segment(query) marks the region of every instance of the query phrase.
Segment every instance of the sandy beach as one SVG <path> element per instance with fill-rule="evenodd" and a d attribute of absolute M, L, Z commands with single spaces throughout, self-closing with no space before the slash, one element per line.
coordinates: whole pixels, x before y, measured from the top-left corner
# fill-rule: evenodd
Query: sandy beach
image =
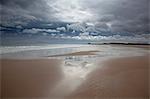
<path fill-rule="evenodd" d="M 150 99 L 150 81 L 150 35 L 150 0 L 1 0 L 0 7 L 0 50 L 0 99 Z"/>
<path fill-rule="evenodd" d="M 2 99 L 34 99 L 91 99 L 107 99 L 105 98 L 112 99 L 116 98 L 127 99 L 149 99 L 149 68 L 150 64 L 149 55 L 145 54 L 139 56 L 121 57 L 116 58 L 116 57 L 102 61 L 99 61 L 102 59 L 100 58 L 93 59 L 96 61 L 76 61 L 60 59 L 51 59 L 50 57 L 41 59 L 1 59 L 2 81 L 1 79 L 2 87 Z M 86 56 L 90 56 L 96 55 L 97 52 L 102 52 L 93 49 L 93 51 L 81 51 L 73 53 L 53 56 L 51 57 L 66 57 L 75 56 L 79 57 Z M 82 73 L 85 75 L 81 77 Z"/>
<path fill-rule="evenodd" d="M 59 66 L 61 62 L 60 60 L 52 60 L 54 59 L 48 60 L 44 60 L 40 59 L 42 60 L 1 60 L 2 70 L 2 96 L 4 99 L 18 97 L 22 98 L 41 97 L 45 97 L 50 93 L 50 89 L 53 89 L 51 88 L 57 85 L 57 84 L 61 79 L 63 75 L 62 74 L 61 67 Z"/>
<path fill-rule="evenodd" d="M 98 97 L 99 99 L 108 98 L 121 98 L 143 99 L 148 99 L 149 95 L 149 85 L 148 81 L 149 73 L 149 67 L 148 56 L 143 56 L 139 57 L 132 57 L 116 59 L 109 60 L 103 63 L 105 65 L 100 68 L 98 68 L 90 73 L 89 74 L 87 80 L 73 93 L 72 93 L 68 99 L 95 99 L 92 97 Z"/>

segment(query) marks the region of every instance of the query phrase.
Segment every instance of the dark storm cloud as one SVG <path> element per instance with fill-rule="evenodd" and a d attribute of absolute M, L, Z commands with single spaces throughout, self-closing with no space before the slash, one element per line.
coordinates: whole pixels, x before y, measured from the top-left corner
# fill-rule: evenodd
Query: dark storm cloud
<path fill-rule="evenodd" d="M 149 22 L 149 10 L 148 12 L 149 3 L 150 1 L 148 0 L 97 0 L 97 2 L 93 2 L 92 0 L 88 0 L 86 4 L 84 5 L 87 5 L 87 9 L 89 9 L 96 17 L 97 15 L 97 20 L 99 20 L 99 22 L 103 22 L 110 23 L 112 26 L 113 31 L 121 31 L 138 32 L 148 32 L 150 31 L 148 26 Z"/>
<path fill-rule="evenodd" d="M 62 21 L 66 20 L 73 21 L 79 20 L 82 22 L 84 22 L 82 21 L 94 23 L 97 28 L 101 28 L 102 26 L 98 26 L 103 24 L 103 29 L 105 27 L 111 29 L 111 31 L 120 32 L 130 32 L 139 33 L 150 32 L 149 27 L 150 23 L 149 22 L 149 0 L 1 0 L 1 7 L 2 5 L 1 11 L 2 19 L 2 24 L 13 26 L 14 25 L 25 25 L 30 22 L 33 21 L 47 21 L 45 22 L 52 21 Z"/>
<path fill-rule="evenodd" d="M 56 19 L 51 15 L 53 12 L 47 4 L 45 0 L 29 0 L 31 1 L 25 0 L 2 0 L 1 5 L 2 9 L 1 7 L 2 21 L 2 23 L 6 25 L 11 25 L 9 26 L 13 25 L 22 24 L 26 24 L 31 21 L 39 21 L 43 20 L 42 21 L 46 20 L 48 21 Z"/>

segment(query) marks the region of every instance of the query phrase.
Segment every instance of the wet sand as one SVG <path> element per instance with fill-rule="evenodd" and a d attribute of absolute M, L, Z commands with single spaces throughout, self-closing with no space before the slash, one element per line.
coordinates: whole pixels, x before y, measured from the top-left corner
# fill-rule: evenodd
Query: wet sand
<path fill-rule="evenodd" d="M 149 60 L 150 62 L 149 56 L 140 56 L 138 57 L 131 57 L 114 59 L 105 61 L 102 67 L 98 68 L 89 74 L 88 77 L 85 82 L 83 82 L 77 90 L 70 95 L 68 99 L 106 99 L 106 98 L 110 99 L 114 98 L 125 99 L 148 99 L 149 97 L 149 67 L 150 65 Z M 98 64 L 101 65 L 101 64 L 102 63 Z"/>
<path fill-rule="evenodd" d="M 73 77 L 66 79 L 63 69 L 64 60 L 52 59 L 23 59 L 25 60 L 2 59 L 0 60 L 2 69 L 2 99 L 32 99 L 70 99 L 112 99 L 116 98 L 123 99 L 148 99 L 149 95 L 148 93 L 149 91 L 148 81 L 149 79 L 149 68 L 150 64 L 149 55 L 143 56 L 130 57 L 120 58 L 115 58 L 99 62 L 100 60 L 99 58 L 96 63 L 92 64 L 93 66 L 96 65 L 96 68 L 87 74 L 85 79 L 80 79 L 77 77 Z M 96 55 L 96 51 L 83 51 L 79 52 L 62 55 L 59 56 L 69 56 L 92 55 Z M 75 86 L 79 79 L 81 82 L 75 89 L 70 92 L 66 92 L 66 90 L 69 90 L 69 86 Z M 54 89 L 58 89 L 55 92 Z M 54 57 L 59 57 L 58 55 Z"/>
<path fill-rule="evenodd" d="M 63 75 L 62 74 L 61 68 L 60 66 L 61 62 L 60 60 L 48 59 L 40 59 L 42 60 L 37 59 L 34 60 L 1 60 L 2 70 L 2 96 L 4 99 L 13 98 L 19 98 L 17 99 L 25 98 L 27 99 L 32 97 L 36 98 L 41 97 L 47 97 L 47 96 L 50 92 L 51 89 L 56 86 L 59 81 L 61 80 Z"/>
<path fill-rule="evenodd" d="M 138 48 L 142 48 L 148 50 L 150 50 L 150 45 L 119 45 L 115 44 L 117 45 L 110 45 L 112 46 L 116 47 L 114 46 L 127 47 L 131 47 Z"/>
<path fill-rule="evenodd" d="M 78 56 L 91 55 L 97 55 L 96 52 L 101 52 L 97 50 L 94 51 L 81 51 L 67 54 L 58 55 L 48 56 L 49 57 L 54 57 L 67 56 Z"/>

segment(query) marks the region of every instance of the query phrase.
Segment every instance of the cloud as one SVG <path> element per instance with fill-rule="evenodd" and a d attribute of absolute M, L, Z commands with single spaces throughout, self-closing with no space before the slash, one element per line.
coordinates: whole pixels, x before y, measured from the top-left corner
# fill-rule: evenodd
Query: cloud
<path fill-rule="evenodd" d="M 97 29 L 97 30 L 102 31 L 109 31 L 109 27 L 106 23 L 102 22 L 98 22 L 100 23 L 96 23 L 95 26 Z"/>
<path fill-rule="evenodd" d="M 25 29 L 24 28 L 23 33 L 30 33 L 34 34 L 39 32 L 40 30 L 41 32 L 41 29 L 37 29 L 33 28 L 31 29 Z"/>
<path fill-rule="evenodd" d="M 85 32 L 96 33 L 94 32 L 99 33 L 103 31 L 104 33 L 104 31 L 107 32 L 105 31 L 110 32 L 109 26 L 105 23 L 101 23 L 103 22 L 99 23 L 98 22 L 95 24 L 91 24 L 84 22 L 86 23 L 80 23 L 76 22 L 78 23 L 68 24 L 67 23 L 67 27 L 66 25 L 68 31 L 73 31 L 74 33 L 79 32 L 84 33 Z"/>
<path fill-rule="evenodd" d="M 92 18 L 92 14 L 87 10 L 83 10 L 83 4 L 82 6 L 83 0 L 70 0 L 72 1 L 68 0 L 56 0 L 55 2 L 51 4 L 51 3 L 48 2 L 49 4 L 52 8 L 53 9 L 55 9 L 56 13 L 54 13 L 54 16 L 61 20 L 61 21 L 70 22 L 83 22 L 88 20 Z"/>
<path fill-rule="evenodd" d="M 66 28 L 64 27 L 58 27 L 57 30 L 63 32 L 67 31 L 66 30 Z"/>
<path fill-rule="evenodd" d="M 32 22 L 36 21 L 49 22 L 62 22 L 81 23 L 74 25 L 76 24 L 69 25 L 68 24 L 67 29 L 73 29 L 77 31 L 86 31 L 91 30 L 92 26 L 88 29 L 86 30 L 84 26 L 80 25 L 81 24 L 84 23 L 89 23 L 93 25 L 93 30 L 99 31 L 103 31 L 124 32 L 131 32 L 137 34 L 141 34 L 145 32 L 150 32 L 149 28 L 150 24 L 149 19 L 149 0 L 108 0 L 110 1 L 102 0 L 29 0 L 1 0 L 1 23 L 5 26 L 10 26 L 27 25 Z"/>
<path fill-rule="evenodd" d="M 1 15 L 2 23 L 5 25 L 12 25 L 12 26 L 20 24 L 22 25 L 26 25 L 28 23 L 32 21 L 46 21 L 55 20 L 55 19 L 52 15 L 53 12 L 50 6 L 48 6 L 46 1 L 44 0 L 29 0 L 31 1 L 23 0 L 2 0 L 1 5 L 2 11 L 1 9 L 1 13 L 2 17 Z"/>
<path fill-rule="evenodd" d="M 118 43 L 118 42 L 121 43 L 121 42 L 124 43 L 130 43 L 128 42 L 135 43 L 149 43 L 150 45 L 150 41 L 146 38 L 149 37 L 150 37 L 150 35 L 148 34 L 143 34 L 146 36 L 136 35 L 135 37 L 127 36 L 114 35 L 112 36 L 92 36 L 87 34 L 89 33 L 83 33 L 84 35 L 81 34 L 80 36 L 66 36 L 68 37 L 64 36 L 61 38 L 67 38 L 81 40 L 91 40 L 98 41 L 103 42 L 101 41 L 108 42 L 112 43 L 112 41 Z"/>
<path fill-rule="evenodd" d="M 54 29 L 41 29 L 33 28 L 31 29 L 25 29 L 24 28 L 23 33 L 30 33 L 34 34 L 39 33 L 46 33 L 44 32 L 51 33 L 55 33 L 60 32 Z"/>
<path fill-rule="evenodd" d="M 112 27 L 110 28 L 114 30 L 112 31 L 118 31 L 141 32 L 145 32 L 150 31 L 148 27 L 149 21 L 148 9 L 149 5 L 149 0 L 108 0 L 110 1 L 102 0 L 84 0 L 86 1 L 84 5 L 85 5 L 85 9 L 87 9 L 91 11 L 94 15 L 96 19 L 96 22 L 105 22 L 106 24 L 110 23 L 109 24 L 114 26 L 115 24 L 115 27 Z M 118 24 L 115 22 L 117 21 L 121 22 L 120 23 Z M 139 25 L 141 25 L 140 27 L 139 29 Z M 119 24 L 121 23 L 121 25 Z"/>
<path fill-rule="evenodd" d="M 16 28 L 20 29 L 24 28 L 20 25 L 16 26 Z"/>
<path fill-rule="evenodd" d="M 90 26 L 88 27 L 87 27 L 85 31 L 88 32 L 99 32 L 97 31 L 95 26 Z"/>
<path fill-rule="evenodd" d="M 85 30 L 85 25 L 87 24 L 81 23 L 76 23 L 72 24 L 67 24 L 67 30 L 70 30 L 80 32 L 84 32 Z"/>

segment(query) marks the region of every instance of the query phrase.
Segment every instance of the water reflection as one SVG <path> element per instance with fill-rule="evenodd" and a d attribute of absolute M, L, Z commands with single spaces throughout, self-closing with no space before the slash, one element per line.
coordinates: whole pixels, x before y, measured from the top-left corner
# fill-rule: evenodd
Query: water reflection
<path fill-rule="evenodd" d="M 85 55 L 83 56 L 66 56 L 60 57 L 64 59 L 62 66 L 62 70 L 64 74 L 64 78 L 59 83 L 53 90 L 51 94 L 53 94 L 55 96 L 64 97 L 68 95 L 77 89 L 82 83 L 86 78 L 87 74 L 91 72 L 94 67 L 95 67 L 93 57 L 95 57 L 95 55 Z"/>
<path fill-rule="evenodd" d="M 106 60 L 110 58 L 119 57 L 133 56 L 137 56 L 142 55 L 147 53 L 147 51 L 143 49 L 133 48 L 128 48 L 114 47 L 110 47 L 110 48 L 107 46 L 103 46 L 99 47 L 95 47 L 90 49 L 90 50 L 86 47 L 82 48 L 77 48 L 72 51 L 80 52 L 84 50 L 87 51 L 89 51 L 98 50 L 97 52 L 93 52 L 96 54 L 92 55 L 93 54 L 85 55 L 81 54 L 83 55 L 66 54 L 54 57 L 48 57 L 51 58 L 58 58 L 63 60 L 62 68 L 63 74 L 64 72 L 64 77 L 60 83 L 53 89 L 53 91 L 57 97 L 58 96 L 63 97 L 68 95 L 77 89 L 87 78 L 89 73 L 91 72 L 98 67 L 102 67 L 104 65 L 97 65 L 97 61 L 99 63 L 104 60 Z"/>

